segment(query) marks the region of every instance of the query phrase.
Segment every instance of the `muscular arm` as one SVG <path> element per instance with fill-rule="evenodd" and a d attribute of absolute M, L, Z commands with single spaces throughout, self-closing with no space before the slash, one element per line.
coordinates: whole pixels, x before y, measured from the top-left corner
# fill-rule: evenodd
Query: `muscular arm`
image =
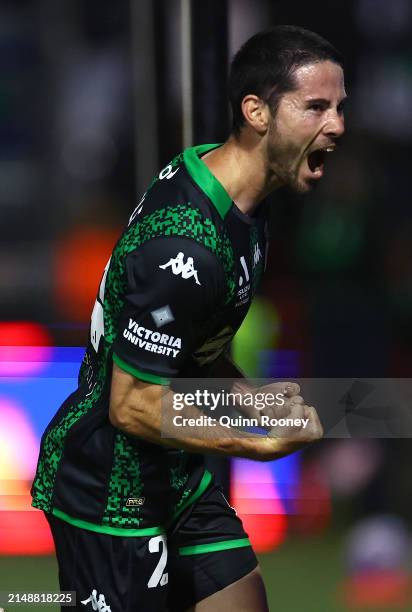
<path fill-rule="evenodd" d="M 170 409 L 170 419 L 173 413 L 172 405 L 173 393 L 167 386 L 146 383 L 124 371 L 114 364 L 112 380 L 109 418 L 113 426 L 127 433 L 159 445 L 177 448 L 196 453 L 212 453 L 229 456 L 237 456 L 262 461 L 277 459 L 296 450 L 309 441 L 308 439 L 296 441 L 289 439 L 263 436 L 243 433 L 235 429 L 229 429 L 218 424 L 212 428 L 204 428 L 206 434 L 201 438 L 190 434 L 190 430 L 185 428 L 185 437 L 173 439 L 162 437 L 162 413 L 166 404 Z M 196 407 L 186 406 L 180 414 L 185 417 L 192 418 L 198 417 L 202 414 Z"/>

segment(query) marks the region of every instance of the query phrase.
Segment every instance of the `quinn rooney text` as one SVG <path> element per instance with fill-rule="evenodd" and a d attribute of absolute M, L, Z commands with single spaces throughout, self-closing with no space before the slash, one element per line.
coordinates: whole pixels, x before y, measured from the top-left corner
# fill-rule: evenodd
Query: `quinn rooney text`
<path fill-rule="evenodd" d="M 173 425 L 176 427 L 214 427 L 218 425 L 229 428 L 236 427 L 295 427 L 305 429 L 309 422 L 309 418 L 274 418 L 263 415 L 258 418 L 234 417 L 230 417 L 226 415 L 222 416 L 217 419 L 209 416 L 202 415 L 195 418 L 188 418 L 181 415 L 177 415 L 173 417 Z"/>

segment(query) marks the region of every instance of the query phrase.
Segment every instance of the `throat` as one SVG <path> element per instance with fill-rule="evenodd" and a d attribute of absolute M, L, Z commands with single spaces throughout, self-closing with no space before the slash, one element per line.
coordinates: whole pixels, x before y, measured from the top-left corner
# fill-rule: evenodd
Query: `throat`
<path fill-rule="evenodd" d="M 219 181 L 241 212 L 249 216 L 253 215 L 260 202 L 272 191 L 278 187 L 278 177 L 271 173 L 268 177 L 267 168 L 262 157 L 256 149 L 250 149 L 247 144 L 237 141 L 232 137 L 218 149 L 212 151 L 202 159 L 215 178 Z"/>

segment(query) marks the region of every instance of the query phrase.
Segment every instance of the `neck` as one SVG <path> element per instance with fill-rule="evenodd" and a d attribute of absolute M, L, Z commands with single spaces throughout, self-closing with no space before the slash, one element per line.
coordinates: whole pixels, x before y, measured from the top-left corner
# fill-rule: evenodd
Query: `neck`
<path fill-rule="evenodd" d="M 202 159 L 212 173 L 225 189 L 238 208 L 245 214 L 252 215 L 261 201 L 270 193 L 280 186 L 280 180 L 269 170 L 261 139 L 253 135 L 242 133 L 240 137 L 236 139 L 232 134 L 223 145 L 207 154 Z"/>

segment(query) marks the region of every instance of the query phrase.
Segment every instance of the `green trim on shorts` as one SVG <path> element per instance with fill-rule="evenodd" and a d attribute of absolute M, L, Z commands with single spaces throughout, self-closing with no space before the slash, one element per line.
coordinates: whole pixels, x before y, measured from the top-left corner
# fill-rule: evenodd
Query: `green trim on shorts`
<path fill-rule="evenodd" d="M 171 381 L 169 379 L 153 374 L 142 371 L 130 365 L 124 361 L 117 355 L 114 352 L 112 356 L 114 362 L 122 369 L 145 382 L 156 384 L 164 385 L 168 385 Z"/>
<path fill-rule="evenodd" d="M 73 518 L 55 507 L 51 513 L 56 517 L 76 527 L 99 533 L 110 535 L 126 537 L 139 537 L 159 535 L 166 533 L 166 529 L 160 526 L 148 528 L 135 529 L 111 527 L 97 524 L 86 521 L 82 519 Z M 198 486 L 198 487 L 192 495 L 188 497 L 178 510 L 175 513 L 170 521 L 171 522 L 177 518 L 188 506 L 192 504 L 202 495 L 209 485 L 212 480 L 212 474 L 206 469 Z"/>
<path fill-rule="evenodd" d="M 137 529 L 119 528 L 100 525 L 80 519 L 73 518 L 62 511 L 58 509 L 54 508 L 51 513 L 56 517 L 76 527 L 87 530 L 108 535 L 127 537 L 139 537 L 159 535 L 166 533 L 163 527 L 156 527 Z"/>
<path fill-rule="evenodd" d="M 247 546 L 251 546 L 249 538 L 243 538 L 210 543 L 202 544 L 191 546 L 187 546 L 179 548 L 179 556 L 186 556 L 219 551 L 224 550 L 246 547 Z"/>
<path fill-rule="evenodd" d="M 195 502 L 205 491 L 211 482 L 212 480 L 212 474 L 206 469 L 203 474 L 202 478 L 197 488 L 193 494 L 188 497 L 185 501 L 175 512 L 171 519 L 171 522 L 175 520 L 187 507 Z"/>

